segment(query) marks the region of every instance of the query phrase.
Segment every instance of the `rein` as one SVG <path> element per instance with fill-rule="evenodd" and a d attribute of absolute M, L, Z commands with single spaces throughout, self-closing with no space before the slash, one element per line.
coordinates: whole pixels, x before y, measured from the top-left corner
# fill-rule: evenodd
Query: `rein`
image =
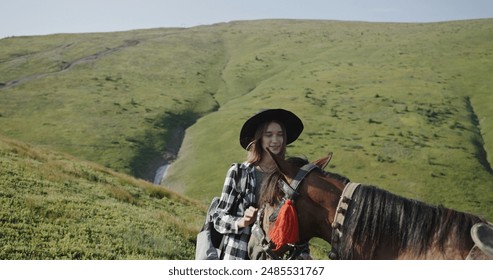
<path fill-rule="evenodd" d="M 282 256 L 289 251 L 287 258 L 289 260 L 295 259 L 299 256 L 306 244 L 307 243 L 299 244 L 287 244 L 276 250 L 273 249 L 277 247 L 273 242 L 267 240 L 267 236 L 263 228 L 263 222 L 265 206 L 264 204 L 259 211 L 256 221 L 252 229 L 252 233 L 260 242 L 260 244 L 265 253 L 269 255 L 272 259 L 279 260 L 283 260 Z M 288 200 L 294 201 L 299 194 L 298 190 L 305 177 L 312 171 L 316 169 L 320 169 L 317 165 L 310 163 L 301 167 L 290 185 L 283 180 L 281 180 L 282 184 L 281 188 L 285 195 L 284 196 L 282 201 L 271 216 L 269 218 L 270 221 L 275 220 L 282 205 Z"/>

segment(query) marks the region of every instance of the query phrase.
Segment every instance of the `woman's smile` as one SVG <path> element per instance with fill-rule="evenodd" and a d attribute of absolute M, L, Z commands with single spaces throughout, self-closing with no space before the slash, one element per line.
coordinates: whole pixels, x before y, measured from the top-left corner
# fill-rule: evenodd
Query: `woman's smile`
<path fill-rule="evenodd" d="M 281 152 L 282 150 L 283 145 L 284 141 L 284 133 L 281 126 L 277 123 L 275 122 L 271 122 L 267 127 L 262 138 L 262 146 L 264 149 L 268 148 L 272 152 L 277 154 Z"/>

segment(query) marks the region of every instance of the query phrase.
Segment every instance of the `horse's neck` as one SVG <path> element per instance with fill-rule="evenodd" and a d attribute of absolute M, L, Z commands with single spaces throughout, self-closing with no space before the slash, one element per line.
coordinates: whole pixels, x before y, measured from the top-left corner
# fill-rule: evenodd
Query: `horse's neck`
<path fill-rule="evenodd" d="M 332 240 L 332 224 L 334 221 L 337 206 L 344 188 L 344 185 L 338 181 L 332 178 L 324 177 L 323 179 L 326 183 L 321 186 L 309 184 L 306 184 L 299 197 L 301 205 L 297 208 L 303 209 L 303 212 L 299 212 L 303 226 L 306 230 L 304 233 L 308 236 L 307 239 L 314 237 L 320 238 L 330 243 Z"/>

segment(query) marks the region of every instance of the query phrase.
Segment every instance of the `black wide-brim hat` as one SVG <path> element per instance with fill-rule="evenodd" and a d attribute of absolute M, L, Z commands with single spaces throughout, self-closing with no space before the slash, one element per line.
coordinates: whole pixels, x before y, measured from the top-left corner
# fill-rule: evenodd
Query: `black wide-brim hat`
<path fill-rule="evenodd" d="M 293 113 L 289 111 L 282 109 L 268 109 L 259 112 L 250 118 L 246 121 L 241 129 L 240 136 L 240 145 L 246 150 L 248 146 L 254 139 L 256 130 L 261 124 L 272 121 L 276 121 L 281 122 L 284 126 L 286 130 L 286 145 L 287 145 L 295 141 L 299 136 L 303 130 L 304 126 L 300 118 L 299 118 Z"/>

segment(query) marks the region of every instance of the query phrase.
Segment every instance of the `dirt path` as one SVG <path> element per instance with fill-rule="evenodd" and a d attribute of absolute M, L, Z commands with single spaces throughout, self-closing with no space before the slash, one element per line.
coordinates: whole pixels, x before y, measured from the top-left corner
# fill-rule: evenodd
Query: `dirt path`
<path fill-rule="evenodd" d="M 4 83 L 0 84 L 0 90 L 13 87 L 37 79 L 44 78 L 44 77 L 64 72 L 69 70 L 73 67 L 77 65 L 87 63 L 98 60 L 103 57 L 121 50 L 138 45 L 141 42 L 138 40 L 126 40 L 123 44 L 114 48 L 110 48 L 94 54 L 74 60 L 74 61 L 66 63 L 58 70 L 53 72 L 35 74 L 23 77 Z"/>

